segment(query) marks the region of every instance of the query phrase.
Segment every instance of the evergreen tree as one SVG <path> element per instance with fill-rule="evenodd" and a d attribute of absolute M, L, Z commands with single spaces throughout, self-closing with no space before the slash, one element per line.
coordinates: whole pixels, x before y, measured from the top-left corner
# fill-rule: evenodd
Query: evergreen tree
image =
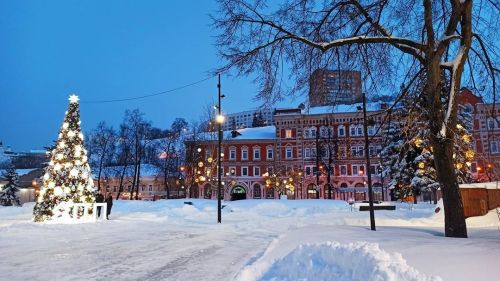
<path fill-rule="evenodd" d="M 388 144 L 382 152 L 382 156 L 384 159 L 385 173 L 391 173 L 391 180 L 388 187 L 393 190 L 393 194 L 396 198 L 403 199 L 412 197 L 416 204 L 416 197 L 423 192 L 432 191 L 436 200 L 435 191 L 440 187 L 437 181 L 437 175 L 434 166 L 434 156 L 433 149 L 430 143 L 430 131 L 426 122 L 421 122 L 424 110 L 422 104 L 416 96 L 408 95 L 408 98 L 402 101 L 402 106 L 396 113 L 396 123 L 388 128 L 391 133 Z M 472 138 L 468 132 L 472 129 L 472 126 L 470 113 L 460 110 L 458 121 L 454 136 L 454 140 L 455 146 L 453 155 L 459 183 L 470 182 L 470 162 L 474 156 L 472 149 L 471 142 Z M 417 102 L 410 106 L 411 100 L 417 100 Z"/>
<path fill-rule="evenodd" d="M 94 188 L 90 167 L 88 163 L 87 152 L 83 144 L 84 138 L 80 126 L 80 117 L 78 100 L 78 96 L 72 95 L 70 98 L 69 108 L 64 119 L 55 148 L 50 152 L 51 160 L 45 171 L 43 179 L 43 185 L 38 196 L 34 211 L 34 220 L 38 222 L 49 221 L 60 221 L 72 217 L 73 207 L 74 203 L 95 203 Z M 78 217 L 90 215 L 79 212 Z"/>
<path fill-rule="evenodd" d="M 20 205 L 19 199 L 16 194 L 19 190 L 18 175 L 13 167 L 9 167 L 4 173 L 3 171 L 2 177 L 8 182 L 2 188 L 0 192 L 0 205 L 5 206 L 12 206 L 15 204 Z"/>
<path fill-rule="evenodd" d="M 252 123 L 252 127 L 262 127 L 266 126 L 266 121 L 263 116 L 261 111 L 258 113 L 254 113 Z"/>

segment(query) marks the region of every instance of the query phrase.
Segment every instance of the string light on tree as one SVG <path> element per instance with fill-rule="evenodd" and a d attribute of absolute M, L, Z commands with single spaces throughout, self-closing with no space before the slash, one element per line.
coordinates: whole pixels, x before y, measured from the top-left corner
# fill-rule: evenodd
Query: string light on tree
<path fill-rule="evenodd" d="M 43 177 L 43 184 L 36 202 L 34 210 L 34 220 L 38 222 L 50 221 L 57 222 L 63 222 L 73 217 L 72 211 L 75 203 L 95 203 L 93 182 L 90 169 L 83 142 L 83 137 L 80 126 L 79 98 L 75 95 L 71 95 L 69 99 L 70 103 L 60 130 L 59 137 L 55 147 L 50 153 L 51 159 Z M 90 213 L 77 212 L 77 216 L 80 217 L 90 216 Z"/>

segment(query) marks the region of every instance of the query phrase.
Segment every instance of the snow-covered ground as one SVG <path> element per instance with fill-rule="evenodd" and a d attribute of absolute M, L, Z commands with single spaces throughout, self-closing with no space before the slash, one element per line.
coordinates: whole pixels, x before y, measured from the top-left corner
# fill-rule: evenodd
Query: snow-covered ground
<path fill-rule="evenodd" d="M 58 225 L 31 223 L 32 204 L 21 207 L 0 207 L 0 280 L 260 280 L 484 280 L 498 280 L 500 268 L 497 264 L 500 256 L 500 236 L 498 215 L 493 211 L 486 216 L 468 219 L 469 239 L 444 238 L 443 233 L 443 215 L 434 213 L 434 206 L 427 203 L 417 204 L 410 210 L 407 204 L 397 205 L 397 211 L 376 211 L 377 232 L 369 230 L 369 212 L 351 211 L 350 206 L 343 201 L 313 200 L 282 201 L 274 200 L 248 200 L 224 203 L 221 225 L 216 223 L 216 200 L 190 200 L 194 205 L 185 205 L 183 200 L 153 201 L 116 201 L 110 220 L 87 224 Z"/>

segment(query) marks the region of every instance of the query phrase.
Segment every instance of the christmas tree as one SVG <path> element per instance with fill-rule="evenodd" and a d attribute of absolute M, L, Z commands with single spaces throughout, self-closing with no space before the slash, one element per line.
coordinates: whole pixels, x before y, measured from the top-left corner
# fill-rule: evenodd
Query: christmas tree
<path fill-rule="evenodd" d="M 16 194 L 19 190 L 18 175 L 15 170 L 15 169 L 11 167 L 6 170 L 1 176 L 8 182 L 2 188 L 0 192 L 0 205 L 5 206 L 12 206 L 15 204 L 20 205 L 19 200 Z"/>
<path fill-rule="evenodd" d="M 84 147 L 83 142 L 84 138 L 80 126 L 80 117 L 78 100 L 78 96 L 72 95 L 70 98 L 69 108 L 65 116 L 55 147 L 50 153 L 51 159 L 43 177 L 43 185 L 38 196 L 34 211 L 34 220 L 38 222 L 49 221 L 61 221 L 73 218 L 73 213 L 74 203 L 94 203 L 95 201 L 93 182 L 90 167 L 88 163 L 87 152 Z M 87 214 L 80 210 L 77 214 L 79 218 L 91 215 L 91 207 Z"/>

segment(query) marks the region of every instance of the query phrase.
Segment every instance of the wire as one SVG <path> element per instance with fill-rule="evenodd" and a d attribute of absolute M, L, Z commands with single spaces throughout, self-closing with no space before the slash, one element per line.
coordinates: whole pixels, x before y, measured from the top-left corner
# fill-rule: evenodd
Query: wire
<path fill-rule="evenodd" d="M 171 89 L 156 93 L 141 96 L 126 98 L 121 99 L 103 100 L 87 100 L 89 101 L 83 100 L 79 102 L 81 103 L 105 103 L 120 102 L 134 100 L 143 99 L 147 98 L 161 95 L 169 93 L 183 89 L 192 86 L 199 84 L 210 79 L 214 77 L 219 74 L 214 74 L 203 79 L 187 84 Z"/>

